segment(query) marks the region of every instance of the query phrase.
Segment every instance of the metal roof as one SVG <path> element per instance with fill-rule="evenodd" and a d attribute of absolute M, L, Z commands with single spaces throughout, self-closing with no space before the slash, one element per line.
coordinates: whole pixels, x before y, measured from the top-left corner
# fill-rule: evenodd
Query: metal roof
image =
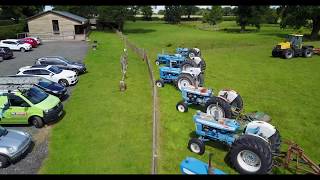
<path fill-rule="evenodd" d="M 81 23 L 81 24 L 85 24 L 89 20 L 85 18 L 71 13 L 69 12 L 63 11 L 59 11 L 52 10 L 43 12 L 40 13 L 35 15 L 28 18 L 26 19 L 30 21 L 31 20 L 38 17 L 39 16 L 49 13 L 53 13 L 70 19 Z"/>

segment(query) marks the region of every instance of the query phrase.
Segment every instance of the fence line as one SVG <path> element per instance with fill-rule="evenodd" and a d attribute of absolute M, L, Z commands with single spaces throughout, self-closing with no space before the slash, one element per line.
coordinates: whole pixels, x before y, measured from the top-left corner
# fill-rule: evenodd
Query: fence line
<path fill-rule="evenodd" d="M 116 34 L 124 41 L 125 45 L 133 51 L 144 61 L 145 61 L 148 68 L 149 75 L 152 89 L 153 105 L 153 125 L 152 142 L 153 140 L 152 147 L 152 174 L 157 174 L 157 169 L 158 149 L 157 151 L 158 143 L 158 105 L 157 92 L 157 88 L 154 84 L 155 80 L 153 74 L 153 69 L 148 57 L 146 51 L 142 48 L 137 47 L 136 45 L 129 41 L 128 40 L 126 36 L 121 32 L 115 29 Z"/>

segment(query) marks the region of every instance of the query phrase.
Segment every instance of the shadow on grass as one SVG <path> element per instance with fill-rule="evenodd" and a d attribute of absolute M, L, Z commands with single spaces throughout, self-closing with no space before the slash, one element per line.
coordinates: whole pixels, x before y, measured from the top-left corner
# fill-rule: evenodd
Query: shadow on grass
<path fill-rule="evenodd" d="M 129 34 L 138 33 L 149 33 L 157 31 L 153 29 L 146 29 L 140 28 L 138 29 L 126 29 L 124 32 L 125 35 Z"/>
<path fill-rule="evenodd" d="M 259 32 L 258 30 L 254 29 L 246 29 L 245 31 L 241 31 L 241 29 L 237 28 L 225 28 L 218 30 L 220 31 L 230 33 L 237 33 L 241 34 L 246 33 L 252 33 Z"/>

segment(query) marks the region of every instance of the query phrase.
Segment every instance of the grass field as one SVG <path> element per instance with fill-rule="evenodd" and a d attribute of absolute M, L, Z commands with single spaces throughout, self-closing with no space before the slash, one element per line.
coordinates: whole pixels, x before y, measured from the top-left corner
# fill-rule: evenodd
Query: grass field
<path fill-rule="evenodd" d="M 290 29 L 282 30 L 276 25 L 263 25 L 260 32 L 238 33 L 238 28 L 233 21 L 224 22 L 218 26 L 222 29 L 218 31 L 206 30 L 200 30 L 193 25 L 169 25 L 162 22 L 126 22 L 124 33 L 128 35 L 129 39 L 146 49 L 150 58 L 155 61 L 158 52 L 174 53 L 176 47 L 199 47 L 207 64 L 205 79 L 205 86 L 213 88 L 216 92 L 223 88 L 227 87 L 237 90 L 243 98 L 246 112 L 258 110 L 268 113 L 272 118 L 272 124 L 278 128 L 283 139 L 292 139 L 301 146 L 310 157 L 318 163 L 320 158 L 319 149 L 320 140 L 317 136 L 320 132 L 319 92 L 320 84 L 320 55 L 309 59 L 301 58 L 296 58 L 289 60 L 271 57 L 271 50 L 278 42 L 282 41 L 286 34 L 295 32 Z M 227 152 L 216 143 L 212 147 L 206 146 L 206 155 L 200 156 L 188 151 L 187 146 L 188 140 L 194 129 L 192 118 L 197 109 L 189 109 L 189 113 L 178 113 L 174 107 L 181 98 L 181 94 L 173 86 L 167 85 L 159 90 L 161 118 L 159 173 L 180 173 L 179 164 L 187 155 L 207 161 L 209 151 L 214 153 L 213 162 L 215 166 L 229 173 L 235 173 L 235 171 L 225 165 L 224 158 Z M 320 41 L 306 43 L 320 48 Z M 155 64 L 154 66 L 156 77 L 160 77 Z"/>
<path fill-rule="evenodd" d="M 99 45 L 98 50 L 94 51 L 90 49 L 85 59 L 86 66 L 89 72 L 81 76 L 79 82 L 72 93 L 69 101 L 65 106 L 66 115 L 60 122 L 55 125 L 51 133 L 49 147 L 49 155 L 39 173 L 72 173 L 150 173 L 151 169 L 152 145 L 151 129 L 152 125 L 152 97 L 150 83 L 147 68 L 144 62 L 135 56 L 133 52 L 129 51 L 129 55 L 127 77 L 126 83 L 128 88 L 126 92 L 122 93 L 119 90 L 119 81 L 121 80 L 120 61 L 120 56 L 123 50 L 123 43 L 114 33 L 106 32 L 93 32 L 90 36 L 91 41 L 98 40 Z"/>

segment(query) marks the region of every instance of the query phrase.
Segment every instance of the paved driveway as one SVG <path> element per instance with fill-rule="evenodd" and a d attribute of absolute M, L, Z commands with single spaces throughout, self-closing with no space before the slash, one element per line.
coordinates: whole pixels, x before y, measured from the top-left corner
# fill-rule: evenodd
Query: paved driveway
<path fill-rule="evenodd" d="M 82 62 L 85 55 L 86 55 L 88 47 L 87 42 L 81 41 L 74 42 L 76 41 L 56 42 L 43 42 L 43 44 L 29 52 L 20 52 L 14 51 L 14 58 L 9 60 L 5 60 L 0 63 L 0 75 L 12 75 L 16 74 L 19 68 L 25 66 L 33 65 L 36 59 L 45 56 L 64 56 L 77 61 Z M 0 169 L 0 174 L 36 174 L 41 166 L 42 161 L 46 158 L 48 151 L 48 134 L 52 125 L 39 129 L 32 126 L 14 126 L 3 126 L 9 129 L 14 129 L 23 130 L 29 132 L 32 136 L 35 144 L 30 153 L 25 156 L 22 160 L 3 169 Z M 67 88 L 70 96 L 73 87 Z M 81 80 L 81 75 L 80 77 L 79 83 Z M 65 103 L 66 101 L 62 102 Z"/>

